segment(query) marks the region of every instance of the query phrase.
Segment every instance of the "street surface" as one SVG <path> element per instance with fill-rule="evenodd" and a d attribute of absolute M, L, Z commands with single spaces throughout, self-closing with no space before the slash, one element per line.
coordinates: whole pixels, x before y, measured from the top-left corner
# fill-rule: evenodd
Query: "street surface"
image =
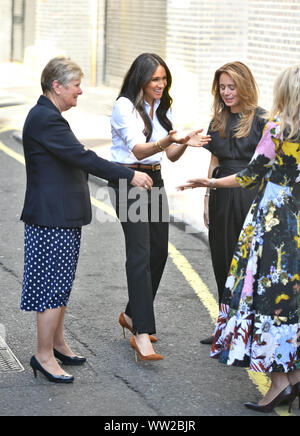
<path fill-rule="evenodd" d="M 90 180 L 91 197 L 102 201 L 94 201 L 93 211 L 94 217 L 92 224 L 84 228 L 78 269 L 71 297 L 66 322 L 66 335 L 71 348 L 88 359 L 86 366 L 67 370 L 75 376 L 75 384 L 68 386 L 51 385 L 40 373 L 35 380 L 29 364 L 30 357 L 35 353 L 36 338 L 35 313 L 23 313 L 19 310 L 23 269 L 23 224 L 19 219 L 23 203 L 25 188 L 25 168 L 21 160 L 16 160 L 16 156 L 22 155 L 22 145 L 18 139 L 25 116 L 39 95 L 39 90 L 30 83 L 26 86 L 0 89 L 8 102 L 10 95 L 20 100 L 22 105 L 6 106 L 3 96 L 3 106 L 0 110 L 0 185 L 1 189 L 0 242 L 0 324 L 7 344 L 24 368 L 23 372 L 5 372 L 0 370 L 0 416 L 56 416 L 151 416 L 155 417 L 172 416 L 255 416 L 255 413 L 245 408 L 243 402 L 258 401 L 261 396 L 259 390 L 266 389 L 266 378 L 251 380 L 246 370 L 226 367 L 209 358 L 209 347 L 200 344 L 199 340 L 212 334 L 214 327 L 213 317 L 216 312 L 216 288 L 212 270 L 209 251 L 205 235 L 196 236 L 184 231 L 184 226 L 170 225 L 170 255 L 156 301 L 157 335 L 159 341 L 155 346 L 156 351 L 166 357 L 163 361 L 151 363 L 135 362 L 133 351 L 130 347 L 128 332 L 125 341 L 118 320 L 119 313 L 124 310 L 127 299 L 124 240 L 120 224 L 109 219 L 103 223 L 103 202 L 110 208 L 103 181 Z M 74 132 L 79 126 L 80 117 L 86 119 L 89 109 L 93 121 L 96 109 L 103 124 L 109 115 L 109 106 L 101 102 L 101 94 L 93 92 L 90 96 L 90 107 L 86 96 L 86 107 L 71 109 L 74 113 Z M 103 136 L 86 142 L 88 147 L 102 147 L 105 155 L 109 142 L 107 130 Z M 271 415 L 287 415 L 287 408 L 280 408 Z M 1 151 L 1 144 L 17 154 L 8 155 L 5 147 Z M 300 416 L 295 402 L 292 415 Z"/>

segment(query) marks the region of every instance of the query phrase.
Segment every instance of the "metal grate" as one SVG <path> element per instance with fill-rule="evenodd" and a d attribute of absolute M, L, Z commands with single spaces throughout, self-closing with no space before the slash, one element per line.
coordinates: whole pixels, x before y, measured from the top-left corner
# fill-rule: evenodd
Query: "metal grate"
<path fill-rule="evenodd" d="M 19 372 L 24 371 L 24 368 L 10 349 L 1 336 L 0 337 L 0 373 L 15 372 Z"/>

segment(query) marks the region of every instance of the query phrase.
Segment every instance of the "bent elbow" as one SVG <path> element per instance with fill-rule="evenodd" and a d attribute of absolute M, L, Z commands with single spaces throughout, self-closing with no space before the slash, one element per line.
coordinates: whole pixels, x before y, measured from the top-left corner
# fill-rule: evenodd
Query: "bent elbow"
<path fill-rule="evenodd" d="M 174 153 L 167 153 L 167 156 L 169 160 L 173 163 L 179 160 L 181 156 L 181 155 Z"/>
<path fill-rule="evenodd" d="M 133 150 L 133 153 L 137 160 L 139 161 L 145 158 L 147 156 L 144 156 L 142 152 L 138 152 Z"/>
<path fill-rule="evenodd" d="M 140 149 L 138 147 L 134 147 L 132 150 L 132 152 L 137 160 L 139 160 L 139 161 L 143 159 L 148 156 L 145 156 L 142 150 L 138 150 Z"/>

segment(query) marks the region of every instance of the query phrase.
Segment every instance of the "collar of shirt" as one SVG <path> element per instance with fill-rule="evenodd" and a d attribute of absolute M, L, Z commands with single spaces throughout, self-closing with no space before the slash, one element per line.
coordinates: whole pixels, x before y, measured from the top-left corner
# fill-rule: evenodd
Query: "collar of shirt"
<path fill-rule="evenodd" d="M 144 107 L 149 116 L 150 116 L 151 105 L 145 100 L 144 101 Z M 156 100 L 154 100 L 154 109 L 153 113 L 156 114 L 156 111 L 160 104 L 160 99 Z"/>
<path fill-rule="evenodd" d="M 132 103 L 125 97 L 121 97 L 115 104 L 115 109 L 111 118 L 112 130 L 112 143 L 111 153 L 112 161 L 123 163 L 133 163 L 156 164 L 161 162 L 162 157 L 162 153 L 157 153 L 140 161 L 137 160 L 132 151 L 135 145 L 139 143 L 146 143 L 146 138 L 143 133 L 144 124 L 138 112 L 133 107 Z M 156 112 L 161 100 L 155 100 L 154 102 L 153 119 L 151 119 L 153 131 L 150 142 L 154 142 L 165 137 L 168 133 L 160 123 L 157 117 Z M 144 107 L 146 112 L 150 116 L 151 105 L 144 100 Z M 168 110 L 167 118 L 171 119 L 171 114 Z"/>
<path fill-rule="evenodd" d="M 153 115 L 153 120 L 150 116 L 151 106 L 147 101 L 144 101 L 144 107 L 152 123 L 153 131 L 152 130 L 152 135 L 150 139 L 150 142 L 154 142 L 158 140 L 163 138 L 168 135 L 167 131 L 160 123 L 157 116 L 157 110 L 160 104 L 160 100 L 158 99 L 159 100 L 154 100 Z M 171 119 L 170 115 L 170 111 L 168 111 L 167 115 L 169 119 Z"/>

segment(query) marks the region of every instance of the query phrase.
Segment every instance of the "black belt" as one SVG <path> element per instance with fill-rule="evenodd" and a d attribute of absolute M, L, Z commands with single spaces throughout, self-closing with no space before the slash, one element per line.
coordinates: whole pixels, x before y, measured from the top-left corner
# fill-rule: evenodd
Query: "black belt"
<path fill-rule="evenodd" d="M 146 164 L 137 164 L 139 163 L 133 164 L 127 164 L 119 163 L 120 165 L 131 168 L 136 169 L 144 169 L 154 171 L 160 171 L 161 169 L 161 165 L 159 164 L 148 165 Z"/>
<path fill-rule="evenodd" d="M 238 169 L 243 169 L 247 167 L 249 163 L 249 161 L 247 160 L 238 160 L 226 159 L 221 161 L 220 160 L 219 164 L 221 168 Z"/>

